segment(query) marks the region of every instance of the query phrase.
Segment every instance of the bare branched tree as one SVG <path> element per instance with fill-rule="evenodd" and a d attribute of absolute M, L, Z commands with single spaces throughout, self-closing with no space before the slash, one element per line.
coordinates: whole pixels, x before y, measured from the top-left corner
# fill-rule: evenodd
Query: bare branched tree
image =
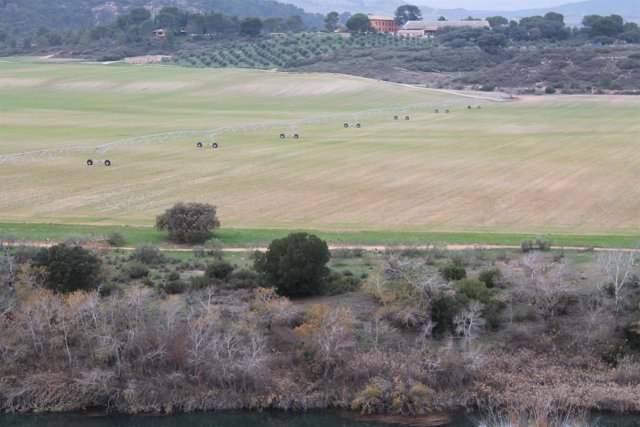
<path fill-rule="evenodd" d="M 258 288 L 255 292 L 253 300 L 250 306 L 250 311 L 254 317 L 255 323 L 259 326 L 270 330 L 274 323 L 282 322 L 288 320 L 294 313 L 291 303 L 288 298 L 277 295 L 275 288 Z"/>
<path fill-rule="evenodd" d="M 387 271 L 395 276 L 403 279 L 408 283 L 417 289 L 421 290 L 431 300 L 435 291 L 441 289 L 449 289 L 451 286 L 443 280 L 442 276 L 435 270 L 428 266 L 420 260 L 416 259 L 402 257 L 394 254 L 389 258 Z"/>
<path fill-rule="evenodd" d="M 385 320 L 378 316 L 377 314 L 372 321 L 365 324 L 364 331 L 371 342 L 374 351 L 378 352 L 384 344 L 385 344 L 398 334 L 398 331 Z"/>
<path fill-rule="evenodd" d="M 564 258 L 559 262 L 546 262 L 543 256 L 536 252 L 530 252 L 521 258 L 520 265 L 523 271 L 517 272 L 512 269 L 505 271 L 508 278 L 518 286 L 521 297 L 535 307 L 543 320 L 547 331 L 551 329 L 551 321 L 555 317 L 557 309 L 565 302 L 567 297 L 576 290 L 575 277 L 568 260 Z"/>
<path fill-rule="evenodd" d="M 580 304 L 580 310 L 583 317 L 581 322 L 584 329 L 580 333 L 575 339 L 581 342 L 584 342 L 586 337 L 586 344 L 589 345 L 596 339 L 604 335 L 610 323 L 606 321 L 607 311 L 605 302 L 600 293 L 598 293 L 588 298 L 581 299 Z"/>
<path fill-rule="evenodd" d="M 451 285 L 444 280 L 439 272 L 430 267 L 422 260 L 403 257 L 395 254 L 390 256 L 386 268 L 387 274 L 404 281 L 423 295 L 427 306 L 426 320 L 430 319 L 433 304 L 437 291 L 450 289 Z"/>
<path fill-rule="evenodd" d="M 481 331 L 485 324 L 485 321 L 482 317 L 483 304 L 482 304 L 475 300 L 470 302 L 469 306 L 455 317 L 454 322 L 456 329 L 456 333 L 462 336 L 465 348 L 469 349 L 473 341 L 477 339 Z"/>
<path fill-rule="evenodd" d="M 604 251 L 598 254 L 596 258 L 599 265 L 606 277 L 606 284 L 613 286 L 615 305 L 615 310 L 617 316 L 620 304 L 624 296 L 626 288 L 629 284 L 629 280 L 634 271 L 638 255 L 636 247 L 634 250 L 626 251 Z"/>

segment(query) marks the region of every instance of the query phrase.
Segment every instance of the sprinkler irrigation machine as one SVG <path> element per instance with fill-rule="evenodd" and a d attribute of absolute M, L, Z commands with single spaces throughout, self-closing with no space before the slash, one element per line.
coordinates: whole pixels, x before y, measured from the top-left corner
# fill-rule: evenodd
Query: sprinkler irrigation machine
<path fill-rule="evenodd" d="M 196 144 L 197 149 L 198 148 L 202 148 L 206 145 L 210 146 L 211 148 L 216 149 L 219 147 L 218 143 L 216 142 L 215 141 L 210 144 L 207 144 L 200 141 L 199 140 Z"/>
<path fill-rule="evenodd" d="M 285 139 L 290 138 L 297 139 L 295 140 L 299 139 L 300 135 L 296 133 L 292 134 L 282 133 L 281 132 L 279 136 L 280 138 L 281 139 Z"/>
<path fill-rule="evenodd" d="M 87 166 L 92 166 L 95 164 L 101 163 L 102 164 L 105 166 L 111 166 L 111 162 L 109 159 L 101 160 L 88 159 L 86 162 Z"/>

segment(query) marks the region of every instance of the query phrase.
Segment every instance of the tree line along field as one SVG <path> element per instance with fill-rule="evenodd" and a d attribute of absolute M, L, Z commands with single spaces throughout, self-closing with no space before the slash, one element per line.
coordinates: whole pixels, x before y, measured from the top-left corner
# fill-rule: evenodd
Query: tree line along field
<path fill-rule="evenodd" d="M 316 123 L 289 130 L 285 126 L 264 131 L 222 134 L 217 139 L 220 149 L 195 149 L 196 137 L 183 137 L 172 141 L 120 146 L 97 158 L 110 158 L 112 167 L 84 166 L 92 151 L 74 152 L 37 160 L 22 159 L 0 165 L 2 221 L 16 222 L 54 222 L 133 225 L 151 225 L 156 215 L 178 200 L 206 202 L 217 205 L 223 227 L 301 229 L 334 231 L 359 230 L 635 235 L 640 225 L 637 182 L 640 177 L 637 111 L 640 101 L 632 97 L 596 96 L 526 97 L 503 103 L 343 76 L 286 74 L 235 70 L 208 70 L 71 63 L 42 63 L 1 61 L 0 96 L 3 100 L 0 121 L 0 155 L 63 146 L 93 146 L 124 138 L 175 131 L 206 130 L 232 124 L 282 121 L 424 102 L 461 102 L 449 105 L 452 114 L 434 114 L 433 107 L 410 111 L 410 121 L 395 121 L 390 113 L 358 117 L 362 129 L 342 128 L 348 118 Z M 298 133 L 301 139 L 279 139 L 279 133 Z M 467 105 L 481 105 L 482 109 L 467 109 Z"/>

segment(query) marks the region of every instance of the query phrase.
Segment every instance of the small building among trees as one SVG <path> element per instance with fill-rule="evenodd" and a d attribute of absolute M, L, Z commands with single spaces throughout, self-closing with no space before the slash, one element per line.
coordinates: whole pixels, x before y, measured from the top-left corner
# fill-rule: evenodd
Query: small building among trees
<path fill-rule="evenodd" d="M 391 17 L 379 16 L 369 16 L 369 19 L 372 29 L 380 33 L 396 33 L 401 27 L 396 23 L 395 18 Z"/>
<path fill-rule="evenodd" d="M 165 38 L 167 35 L 167 30 L 165 29 L 157 29 L 153 31 L 154 36 L 157 38 Z"/>

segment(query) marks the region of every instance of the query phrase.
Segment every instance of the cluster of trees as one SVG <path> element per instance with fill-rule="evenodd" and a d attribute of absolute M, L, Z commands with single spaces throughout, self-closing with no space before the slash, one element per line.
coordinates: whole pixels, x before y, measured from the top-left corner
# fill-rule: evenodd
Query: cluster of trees
<path fill-rule="evenodd" d="M 78 0 L 58 0 L 54 2 L 46 0 L 2 0 L 0 4 L 0 27 L 15 35 L 33 34 L 39 28 L 43 26 L 56 31 L 62 31 L 91 28 L 96 25 L 107 25 L 116 20 L 119 15 L 139 7 L 148 7 L 150 3 L 146 0 L 116 0 L 109 2 Z M 214 11 L 224 14 L 237 16 L 241 20 L 248 17 L 258 16 L 264 19 L 277 18 L 285 20 L 290 17 L 297 15 L 301 17 L 305 25 L 311 27 L 321 27 L 323 15 L 306 13 L 302 9 L 292 5 L 270 0 L 236 0 L 232 2 L 221 0 L 200 0 L 190 6 L 190 10 L 202 13 Z M 164 6 L 173 6 L 177 2 L 169 0 L 157 0 L 152 3 L 155 10 Z"/>
<path fill-rule="evenodd" d="M 565 25 L 563 15 L 555 12 L 550 12 L 543 16 L 524 17 L 519 21 L 510 21 L 501 16 L 496 16 L 487 18 L 492 30 L 484 29 L 444 28 L 438 32 L 436 38 L 440 43 L 452 47 L 461 47 L 476 45 L 490 53 L 497 53 L 510 44 L 533 42 L 555 43 L 566 42 L 591 42 L 603 44 L 609 44 L 618 41 L 630 43 L 640 43 L 640 30 L 637 24 L 631 22 L 624 23 L 622 17 L 615 15 L 607 17 L 593 15 L 585 17 L 582 28 L 570 28 Z"/>
<path fill-rule="evenodd" d="M 123 272 L 137 278 L 108 292 L 104 285 L 122 266 L 106 253 L 95 253 L 73 245 L 61 245 L 50 248 L 13 250 L 0 244 L 0 409 L 20 411 L 68 411 L 86 407 L 103 407 L 128 412 L 257 408 L 300 409 L 344 407 L 367 413 L 413 414 L 486 402 L 480 398 L 496 396 L 490 388 L 477 387 L 479 400 L 470 401 L 468 390 L 478 382 L 487 381 L 486 364 L 503 360 L 500 345 L 508 345 L 508 355 L 518 351 L 516 347 L 541 348 L 540 355 L 546 355 L 552 348 L 589 358 L 600 357 L 612 366 L 607 375 L 618 375 L 617 365 L 637 367 L 629 359 L 640 348 L 639 317 L 632 301 L 637 301 L 637 252 L 608 251 L 594 256 L 592 286 L 581 284 L 570 261 L 561 254 L 527 249 L 521 257 L 503 254 L 498 262 L 486 261 L 483 251 L 448 254 L 435 245 L 424 252 L 391 251 L 378 260 L 364 287 L 378 303 L 360 301 L 357 316 L 347 304 L 333 306 L 312 303 L 305 308 L 287 298 L 320 295 L 332 280 L 327 264 L 330 254 L 325 241 L 305 233 L 296 233 L 275 241 L 253 261 L 260 286 L 228 287 L 232 280 L 241 279 L 213 246 L 206 249 L 215 254 L 202 276 L 179 295 L 171 295 L 170 282 L 183 280 L 175 269 L 162 287 L 148 287 L 146 268 L 171 264 L 156 248 L 140 247 L 126 258 Z M 199 219 L 212 216 L 207 205 L 178 204 L 161 216 L 189 218 L 183 231 L 207 229 Z M 480 267 L 468 275 L 468 266 Z"/>
<path fill-rule="evenodd" d="M 618 15 L 605 16 L 593 15 L 588 15 L 583 20 L 584 29 L 583 31 L 596 41 L 606 43 L 610 43 L 617 39 L 625 41 L 629 43 L 640 43 L 640 28 L 636 23 L 630 22 L 625 23 L 622 17 Z"/>
<path fill-rule="evenodd" d="M 508 21 L 505 17 L 497 16 L 487 18 L 493 30 L 504 35 L 514 41 L 529 41 L 544 40 L 554 42 L 575 38 L 581 38 L 601 42 L 610 43 L 615 40 L 619 40 L 631 43 L 640 43 L 640 30 L 637 24 L 632 22 L 624 23 L 623 17 L 616 15 L 606 16 L 592 15 L 586 16 L 583 20 L 583 28 L 566 28 L 563 15 L 555 12 L 550 12 L 543 16 L 535 16 L 523 18 L 519 21 Z"/>
<path fill-rule="evenodd" d="M 161 293 L 174 294 L 215 286 L 233 288 L 255 288 L 259 285 L 273 287 L 279 295 L 296 298 L 325 294 L 335 294 L 356 289 L 360 284 L 360 280 L 352 276 L 344 276 L 331 271 L 327 265 L 331 257 L 327 244 L 316 236 L 305 233 L 294 233 L 284 238 L 274 240 L 264 254 L 258 252 L 254 254 L 254 270 L 238 269 L 222 258 L 222 253 L 218 245 L 210 244 L 213 230 L 220 226 L 215 207 L 208 204 L 179 202 L 156 218 L 156 228 L 168 232 L 167 237 L 171 242 L 193 244 L 205 244 L 195 252 L 202 257 L 206 251 L 215 259 L 204 266 L 204 276 L 191 276 L 189 281 L 183 279 L 177 269 L 167 270 L 168 259 L 157 249 L 149 246 L 140 246 L 124 261 L 104 263 L 101 257 L 85 249 L 76 242 L 65 243 L 36 251 L 24 249 L 16 262 L 7 247 L 0 247 L 3 252 L 0 267 L 4 288 L 11 289 L 16 279 L 17 263 L 25 265 L 34 282 L 49 290 L 60 293 L 98 290 L 106 294 L 117 288 L 116 283 L 129 284 L 141 279 L 148 287 L 156 287 Z M 150 279 L 150 269 L 166 269 L 165 279 L 155 282 Z M 115 273 L 111 268 L 115 266 L 121 272 Z"/>
<path fill-rule="evenodd" d="M 255 17 L 240 19 L 237 16 L 214 12 L 200 13 L 189 13 L 174 7 L 164 7 L 154 16 L 145 7 L 133 8 L 127 13 L 121 14 L 111 23 L 88 28 L 63 30 L 49 28 L 43 25 L 34 33 L 27 33 L 19 36 L 7 29 L 0 29 L 0 49 L 9 53 L 16 52 L 46 51 L 51 48 L 67 48 L 75 50 L 108 48 L 133 46 L 148 50 L 157 49 L 173 50 L 180 39 L 186 36 L 192 41 L 206 39 L 231 40 L 257 36 L 273 32 L 299 32 L 309 29 L 299 14 L 287 18 L 273 17 L 262 19 Z M 160 41 L 154 40 L 153 33 L 157 28 L 167 30 L 166 37 Z"/>
<path fill-rule="evenodd" d="M 492 30 L 491 34 L 484 30 L 458 29 L 444 29 L 439 35 L 447 34 L 442 41 L 451 41 L 451 32 L 455 33 L 454 40 L 458 40 L 459 45 L 463 39 L 477 41 L 481 48 L 491 50 L 505 46 L 507 41 L 517 42 L 541 40 L 551 42 L 558 42 L 573 38 L 585 38 L 596 42 L 607 43 L 619 40 L 631 43 L 640 43 L 640 30 L 637 24 L 632 22 L 625 23 L 622 17 L 618 15 L 605 16 L 593 15 L 586 16 L 583 20 L 583 28 L 570 28 L 565 25 L 563 14 L 550 12 L 542 16 L 525 17 L 518 21 L 510 20 L 501 16 L 493 16 L 487 18 Z M 409 21 L 422 20 L 421 10 L 416 5 L 401 5 L 395 12 L 395 23 L 401 26 Z M 369 33 L 374 31 L 367 15 L 359 13 L 347 18 L 345 26 L 353 33 Z M 337 12 L 331 12 L 325 19 L 326 27 L 329 31 L 336 29 L 339 16 Z M 466 20 L 474 21 L 481 19 L 469 16 Z M 439 21 L 446 21 L 445 17 L 440 17 Z"/>

